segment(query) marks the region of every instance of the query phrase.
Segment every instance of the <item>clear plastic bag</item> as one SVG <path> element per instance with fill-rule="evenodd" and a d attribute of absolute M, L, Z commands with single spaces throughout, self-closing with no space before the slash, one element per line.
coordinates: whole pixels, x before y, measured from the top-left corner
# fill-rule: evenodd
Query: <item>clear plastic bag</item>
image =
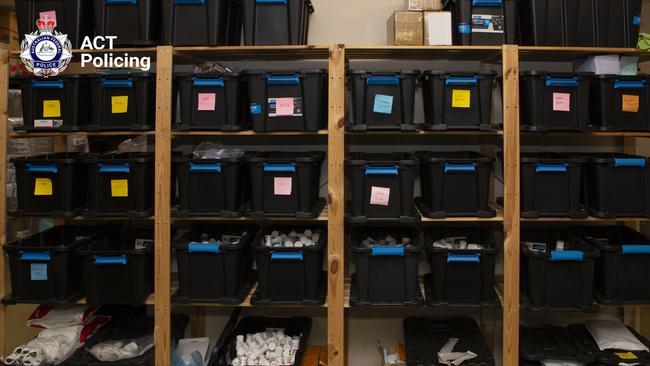
<path fill-rule="evenodd" d="M 154 347 L 154 343 L 155 341 L 153 336 L 146 336 L 141 338 L 102 342 L 97 344 L 87 351 L 101 362 L 111 362 L 130 359 L 141 356 Z"/>
<path fill-rule="evenodd" d="M 142 135 L 135 138 L 126 140 L 119 144 L 117 148 L 119 153 L 132 152 L 148 152 L 147 135 Z"/>
<path fill-rule="evenodd" d="M 199 159 L 215 159 L 234 158 L 238 158 L 244 155 L 244 151 L 238 148 L 227 148 L 222 144 L 207 142 L 205 142 L 200 144 L 194 149 L 193 154 L 194 158 Z"/>

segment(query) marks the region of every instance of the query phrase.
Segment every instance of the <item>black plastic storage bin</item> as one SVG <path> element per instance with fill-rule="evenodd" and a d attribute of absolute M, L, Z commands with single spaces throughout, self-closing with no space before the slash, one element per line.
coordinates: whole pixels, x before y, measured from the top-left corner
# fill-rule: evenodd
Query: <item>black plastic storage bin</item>
<path fill-rule="evenodd" d="M 575 46 L 592 47 L 596 46 L 594 0 L 526 0 L 519 2 L 519 9 L 521 32 L 521 40 L 523 45 L 538 46 Z"/>
<path fill-rule="evenodd" d="M 326 227 L 290 226 L 283 227 L 270 227 L 266 230 L 261 232 L 258 237 L 254 240 L 253 247 L 255 254 L 258 284 L 256 292 L 251 299 L 251 303 L 264 305 L 269 304 L 289 304 L 320 305 L 325 302 L 327 289 L 326 274 L 323 270 L 323 262 L 327 239 Z M 283 232 L 289 232 L 294 229 L 299 230 L 309 229 L 315 233 L 320 232 L 318 243 L 312 246 L 304 246 L 300 248 L 274 247 L 265 246 L 265 236 L 276 230 Z"/>
<path fill-rule="evenodd" d="M 189 156 L 174 157 L 172 160 L 175 166 L 176 180 L 178 191 L 178 207 L 173 209 L 173 214 L 180 217 L 195 216 L 213 216 L 236 217 L 241 216 L 244 211 L 244 194 L 247 193 L 243 178 L 244 172 L 243 158 L 232 157 L 217 159 L 197 159 Z"/>
<path fill-rule="evenodd" d="M 520 327 L 520 346 L 519 353 L 521 366 L 535 366 L 542 365 L 542 361 L 547 360 L 554 360 L 569 361 L 585 365 L 592 365 L 596 358 L 596 351 L 589 342 L 578 338 L 574 333 L 563 327 L 555 326 Z"/>
<path fill-rule="evenodd" d="M 492 71 L 484 71 L 476 73 L 447 72 L 431 70 L 427 70 L 421 74 L 425 122 L 421 128 L 429 130 L 468 129 L 493 130 L 491 122 L 492 112 L 492 92 L 496 73 Z"/>
<path fill-rule="evenodd" d="M 87 304 L 91 306 L 103 304 L 128 305 L 143 305 L 153 290 L 153 253 L 154 249 L 153 230 L 149 230 L 126 228 L 114 228 L 105 236 L 101 236 L 79 247 L 76 252 L 82 259 L 82 275 Z"/>
<path fill-rule="evenodd" d="M 156 86 L 154 73 L 122 72 L 91 76 L 90 81 L 91 111 L 90 123 L 85 129 L 92 130 L 153 130 L 155 125 Z"/>
<path fill-rule="evenodd" d="M 595 363 L 591 364 L 593 366 L 617 366 L 623 364 L 634 364 L 640 366 L 650 366 L 650 352 L 646 351 L 636 351 L 609 349 L 601 351 L 587 327 L 583 324 L 574 324 L 567 327 L 573 336 L 580 340 L 583 344 L 595 351 Z M 641 343 L 650 348 L 650 342 L 631 327 L 627 327 L 631 334 L 638 339 Z"/>
<path fill-rule="evenodd" d="M 650 216 L 650 165 L 646 157 L 625 154 L 607 153 L 593 154 L 589 155 L 585 181 L 588 210 L 592 216 L 603 217 Z"/>
<path fill-rule="evenodd" d="M 590 92 L 590 80 L 593 74 L 589 73 L 554 73 L 542 71 L 527 71 L 520 74 L 520 106 L 521 130 L 528 131 L 579 131 L 587 129 L 590 124 L 590 108 L 589 104 Z"/>
<path fill-rule="evenodd" d="M 347 186 L 346 193 L 347 209 L 346 215 L 349 222 L 364 222 L 370 219 L 376 219 L 385 220 L 390 219 L 402 222 L 412 222 L 419 221 L 420 216 L 416 212 L 413 201 L 414 185 L 418 170 L 418 161 L 414 154 L 406 153 L 363 153 L 358 152 L 348 154 L 345 161 Z"/>
<path fill-rule="evenodd" d="M 20 0 L 15 2 L 17 22 L 20 36 L 31 33 L 38 30 L 37 25 L 37 20 L 50 21 L 54 21 L 56 26 L 55 30 L 67 35 L 67 39 L 70 40 L 74 49 L 80 49 L 84 36 L 93 36 L 93 11 L 92 2 L 85 0 Z"/>
<path fill-rule="evenodd" d="M 88 96 L 88 81 L 83 75 L 65 75 L 52 78 L 25 78 L 20 81 L 23 112 L 23 126 L 14 126 L 14 130 L 41 131 L 45 130 L 72 131 L 83 129 L 90 115 L 90 100 Z"/>
<path fill-rule="evenodd" d="M 243 97 L 245 86 L 240 77 L 240 73 L 227 72 L 225 73 L 203 74 L 182 73 L 176 75 L 175 79 L 180 101 L 180 119 L 173 127 L 179 130 L 214 130 L 237 131 L 250 129 L 250 123 L 244 122 L 244 104 Z"/>
<path fill-rule="evenodd" d="M 425 276 L 425 285 L 427 305 L 434 306 L 445 304 L 454 305 L 458 304 L 484 306 L 494 306 L 498 303 L 494 288 L 494 279 L 496 256 L 499 250 L 496 246 L 494 233 L 479 227 L 451 227 L 435 228 L 425 231 L 424 238 L 431 272 Z M 466 238 L 467 244 L 476 244 L 481 245 L 482 249 L 451 249 L 434 247 L 434 242 L 448 237 Z"/>
<path fill-rule="evenodd" d="M 451 0 L 454 23 L 452 26 L 455 30 L 454 35 L 454 45 L 489 45 L 518 44 L 517 0 Z"/>
<path fill-rule="evenodd" d="M 596 262 L 595 289 L 597 301 L 604 304 L 629 304 L 650 303 L 650 239 L 644 235 L 626 226 L 608 226 L 604 227 L 585 227 L 576 232 L 590 244 L 602 251 Z"/>
<path fill-rule="evenodd" d="M 50 304 L 73 303 L 80 299 L 83 295 L 81 288 L 81 260 L 73 253 L 76 249 L 101 233 L 101 228 L 75 225 L 65 225 L 52 228 L 15 241 L 4 246 L 3 248 L 8 257 L 12 293 L 2 301 L 6 303 L 43 303 Z"/>
<path fill-rule="evenodd" d="M 328 72 L 324 69 L 301 69 L 296 71 L 283 71 L 249 70 L 244 71 L 243 76 L 247 85 L 247 92 L 250 111 L 246 114 L 250 116 L 253 129 L 258 132 L 269 131 L 308 131 L 313 132 L 326 128 L 328 105 Z"/>
<path fill-rule="evenodd" d="M 489 182 L 494 159 L 479 153 L 470 151 L 452 152 L 433 152 L 423 151 L 415 153 L 419 160 L 421 177 L 420 181 L 422 196 L 414 200 L 423 216 L 438 218 L 442 217 L 465 216 L 492 217 L 496 216 L 496 211 L 489 206 Z"/>
<path fill-rule="evenodd" d="M 594 274 L 596 257 L 600 256 L 600 251 L 566 230 L 524 230 L 521 235 L 522 272 L 521 285 L 529 310 L 596 310 L 593 299 L 593 292 Z M 564 241 L 564 250 L 557 250 L 557 241 Z"/>
<path fill-rule="evenodd" d="M 415 92 L 417 79 L 420 74 L 420 70 L 402 70 L 395 72 L 373 72 L 365 70 L 357 69 L 347 71 L 348 87 L 351 91 L 352 109 L 349 113 L 347 129 L 353 131 L 380 130 L 397 130 L 410 131 L 415 130 L 414 117 Z"/>
<path fill-rule="evenodd" d="M 207 46 L 228 45 L 239 46 L 241 40 L 242 10 L 241 3 L 234 0 L 162 0 L 162 25 L 163 43 L 179 46 Z"/>
<path fill-rule="evenodd" d="M 157 44 L 160 37 L 160 19 L 161 15 L 160 10 L 161 0 L 94 0 L 95 30 L 95 36 L 116 36 L 114 43 L 115 46 L 152 46 Z"/>
<path fill-rule="evenodd" d="M 495 362 L 488 346 L 476 322 L 470 318 L 442 318 L 420 317 L 410 317 L 403 320 L 407 365 L 438 365 L 438 358 L 436 352 L 442 348 L 452 337 L 459 340 L 452 352 L 463 352 L 470 351 L 478 355 L 474 358 L 461 363 L 467 366 L 494 366 Z"/>
<path fill-rule="evenodd" d="M 131 217 L 147 217 L 153 215 L 154 185 L 154 158 L 153 153 L 121 153 L 106 155 L 93 155 L 84 159 L 87 171 L 85 182 L 88 186 L 86 206 L 83 215 L 88 217 L 105 216 L 116 216 L 125 215 Z"/>
<path fill-rule="evenodd" d="M 639 34 L 642 0 L 594 0 L 595 12 L 595 24 L 597 47 L 619 47 L 636 48 Z"/>
<path fill-rule="evenodd" d="M 57 153 L 31 157 L 15 158 L 11 160 L 15 166 L 16 172 L 17 198 L 17 211 L 13 214 L 34 215 L 45 215 L 59 217 L 71 217 L 77 215 L 82 204 L 87 185 L 83 183 L 85 179 L 83 168 L 79 160 L 79 155 L 71 153 Z"/>
<path fill-rule="evenodd" d="M 175 240 L 173 246 L 176 252 L 179 280 L 179 290 L 173 297 L 176 302 L 200 301 L 205 302 L 218 302 L 238 304 L 250 293 L 254 277 L 251 270 L 252 264 L 252 256 L 250 250 L 250 246 L 257 233 L 256 228 L 249 226 L 234 226 L 228 227 L 204 224 L 193 226 L 190 232 Z M 215 243 L 205 242 L 211 239 L 215 239 Z"/>
<path fill-rule="evenodd" d="M 245 46 L 258 45 L 308 45 L 309 17 L 315 11 L 310 0 L 243 0 L 244 18 L 244 42 Z"/>
<path fill-rule="evenodd" d="M 322 162 L 326 155 L 322 152 L 261 152 L 247 154 L 244 158 L 249 170 L 250 190 L 250 205 L 247 215 L 254 216 L 295 216 L 299 218 L 309 218 L 318 217 L 325 205 L 325 200 L 319 197 L 321 168 Z"/>
<path fill-rule="evenodd" d="M 355 271 L 352 275 L 352 285 L 350 297 L 350 305 L 357 306 L 383 304 L 400 304 L 418 306 L 423 304 L 423 298 L 418 279 L 418 267 L 422 246 L 420 235 L 415 229 L 403 228 L 368 227 L 356 229 L 352 235 L 352 254 L 355 267 Z M 403 238 L 410 238 L 410 244 L 388 245 L 383 245 L 378 242 L 367 246 L 362 243 L 369 237 L 381 241 L 389 234 L 399 242 Z"/>
<path fill-rule="evenodd" d="M 521 155 L 521 217 L 530 217 L 552 216 L 559 217 L 587 217 L 587 212 L 582 203 L 582 183 L 584 166 L 587 160 L 580 157 L 557 153 L 529 153 Z"/>
<path fill-rule="evenodd" d="M 649 127 L 648 118 L 648 99 L 650 95 L 647 89 L 647 76 L 642 74 L 635 76 L 609 75 L 597 75 L 592 78 L 592 88 L 590 101 L 593 129 L 607 131 L 648 131 Z"/>

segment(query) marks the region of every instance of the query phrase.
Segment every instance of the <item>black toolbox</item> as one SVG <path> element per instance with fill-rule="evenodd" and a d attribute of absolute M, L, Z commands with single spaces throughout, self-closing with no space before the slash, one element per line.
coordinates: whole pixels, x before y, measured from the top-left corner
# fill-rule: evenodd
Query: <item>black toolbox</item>
<path fill-rule="evenodd" d="M 41 131 L 74 131 L 83 130 L 90 116 L 90 99 L 88 95 L 88 79 L 82 75 L 63 75 L 51 78 L 24 78 L 20 80 L 23 115 L 23 126 L 14 126 L 14 130 Z"/>
<path fill-rule="evenodd" d="M 240 1 L 230 0 L 162 0 L 162 39 L 164 44 L 180 46 L 207 46 L 228 45 L 237 46 L 241 44 L 242 8 Z"/>
<path fill-rule="evenodd" d="M 496 216 L 496 211 L 489 206 L 490 177 L 493 165 L 493 159 L 480 153 L 468 151 L 452 152 L 433 152 L 424 151 L 416 153 L 420 166 L 420 181 L 422 196 L 414 200 L 423 216 L 438 218 L 442 217 L 465 216 L 492 217 Z"/>
<path fill-rule="evenodd" d="M 83 166 L 80 163 L 80 155 L 72 153 L 57 153 L 31 157 L 13 158 L 12 161 L 15 167 L 16 173 L 17 199 L 17 211 L 13 214 L 22 215 L 43 215 L 59 217 L 72 217 L 77 215 L 84 199 L 87 185 L 81 183 L 85 181 Z"/>
<path fill-rule="evenodd" d="M 454 22 L 451 27 L 454 29 L 454 44 L 467 46 L 470 45 L 491 45 L 514 44 L 518 44 L 518 31 L 519 27 L 517 9 L 518 1 L 514 0 L 450 0 Z"/>
<path fill-rule="evenodd" d="M 18 26 L 18 32 L 21 38 L 26 34 L 29 34 L 38 30 L 37 21 L 43 20 L 48 28 L 53 25 L 56 31 L 67 35 L 67 39 L 71 42 L 72 48 L 77 49 L 81 48 L 82 43 L 84 36 L 93 36 L 93 5 L 91 1 L 85 0 L 20 0 L 14 2 L 16 9 L 16 15 Z M 54 22 L 49 25 L 48 22 Z"/>
<path fill-rule="evenodd" d="M 257 233 L 257 228 L 250 226 L 228 226 L 201 224 L 192 226 L 191 231 L 176 239 L 173 245 L 176 252 L 179 280 L 179 289 L 173 296 L 174 302 L 189 302 L 193 301 L 208 302 L 219 302 L 237 304 L 241 303 L 250 292 L 253 280 L 251 244 Z"/>
<path fill-rule="evenodd" d="M 593 288 L 596 258 L 600 256 L 600 251 L 569 231 L 555 229 L 553 230 L 524 230 L 521 234 L 521 259 L 522 269 L 521 283 L 524 302 L 529 310 L 568 310 L 591 311 L 596 309 L 593 298 Z"/>
<path fill-rule="evenodd" d="M 548 326 L 529 326 L 520 328 L 520 343 L 519 354 L 521 366 L 538 366 L 542 365 L 542 361 L 549 360 L 555 360 L 571 362 L 586 365 L 592 365 L 596 358 L 597 351 L 593 348 L 591 343 L 577 337 L 574 333 L 563 327 L 546 325 Z"/>
<path fill-rule="evenodd" d="M 308 45 L 309 19 L 314 10 L 311 0 L 243 0 L 244 45 L 248 46 L 257 45 Z"/>
<path fill-rule="evenodd" d="M 542 71 L 528 71 L 520 74 L 520 106 L 521 130 L 528 131 L 581 131 L 587 129 L 591 122 L 589 101 L 590 93 L 591 73 L 558 73 Z"/>
<path fill-rule="evenodd" d="M 587 211 L 583 205 L 583 181 L 586 158 L 557 153 L 529 153 L 521 155 L 521 217 L 530 217 L 552 216 L 557 217 L 587 217 Z"/>
<path fill-rule="evenodd" d="M 90 155 L 84 158 L 87 174 L 85 180 L 88 187 L 94 187 L 87 190 L 86 207 L 82 214 L 87 217 L 112 216 L 147 217 L 153 215 L 154 185 L 154 153 L 118 153 L 106 155 Z"/>
<path fill-rule="evenodd" d="M 492 92 L 497 72 L 491 71 L 483 71 L 475 73 L 451 72 L 428 70 L 422 73 L 421 77 L 425 122 L 421 127 L 426 130 L 476 129 L 481 130 L 492 130 Z"/>
<path fill-rule="evenodd" d="M 386 72 L 375 72 L 359 69 L 347 71 L 347 81 L 348 87 L 351 91 L 351 110 L 348 117 L 347 129 L 351 131 L 382 130 L 397 130 L 410 131 L 415 130 L 414 117 L 415 94 L 417 79 L 420 74 L 420 70 L 405 70 Z"/>
<path fill-rule="evenodd" d="M 288 71 L 249 70 L 244 71 L 242 76 L 246 82 L 249 107 L 249 115 L 253 130 L 260 132 L 265 131 L 303 131 L 314 132 L 326 128 L 328 112 L 328 71 L 324 69 L 298 69 L 300 70 Z"/>
<path fill-rule="evenodd" d="M 179 100 L 180 118 L 173 126 L 178 130 L 213 130 L 238 131 L 250 128 L 250 123 L 244 122 L 244 96 L 246 85 L 242 80 L 240 73 L 232 72 L 199 74 L 187 73 L 180 73 L 175 75 L 175 85 L 178 91 Z"/>
<path fill-rule="evenodd" d="M 519 2 L 519 9 L 522 45 L 537 46 L 573 46 L 592 47 L 596 45 L 594 0 L 527 0 Z"/>
<path fill-rule="evenodd" d="M 418 161 L 414 154 L 406 153 L 366 153 L 356 152 L 348 154 L 345 161 L 347 186 L 346 195 L 347 206 L 346 219 L 351 222 L 365 222 L 372 219 L 397 221 L 402 222 L 417 222 L 420 218 L 415 209 L 413 201 L 414 187 L 418 169 Z"/>
<path fill-rule="evenodd" d="M 494 287 L 495 264 L 498 251 L 496 244 L 495 233 L 479 227 L 466 226 L 464 227 L 438 227 L 426 230 L 424 234 L 424 241 L 431 272 L 424 277 L 427 305 L 434 306 L 444 304 L 455 305 L 494 306 L 498 303 Z M 449 243 L 448 238 L 455 238 L 455 243 Z M 474 246 L 466 247 L 472 244 L 480 246 Z M 465 246 L 460 242 L 464 240 Z M 446 243 L 442 243 L 443 238 Z"/>
<path fill-rule="evenodd" d="M 154 46 L 158 43 L 160 36 L 160 21 L 161 17 L 160 10 L 161 0 L 94 0 L 95 32 L 95 36 L 116 36 L 114 46 L 129 47 Z"/>
<path fill-rule="evenodd" d="M 418 266 L 423 247 L 420 234 L 417 230 L 409 228 L 364 227 L 356 229 L 352 234 L 352 254 L 355 267 L 355 271 L 352 275 L 352 281 L 350 299 L 350 304 L 354 306 L 391 304 L 401 304 L 413 306 L 423 305 L 423 298 L 418 279 Z M 397 242 L 391 244 L 385 243 L 385 239 L 389 236 L 393 237 Z M 370 242 L 368 238 L 375 239 Z"/>
<path fill-rule="evenodd" d="M 646 75 L 640 74 L 636 76 L 608 75 L 595 75 L 592 80 L 590 97 L 592 128 L 596 130 L 607 131 L 648 131 L 649 127 L 648 106 L 648 100 L 649 96 L 647 83 L 648 79 Z"/>

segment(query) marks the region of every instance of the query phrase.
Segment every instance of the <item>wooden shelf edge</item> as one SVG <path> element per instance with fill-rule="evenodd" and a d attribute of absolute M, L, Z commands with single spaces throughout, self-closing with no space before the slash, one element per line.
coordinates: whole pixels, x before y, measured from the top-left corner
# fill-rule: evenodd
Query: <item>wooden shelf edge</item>
<path fill-rule="evenodd" d="M 585 218 L 554 217 L 550 217 L 528 218 L 521 217 L 519 221 L 526 222 L 633 222 L 650 221 L 650 217 L 627 217 L 605 218 L 601 218 L 589 216 Z"/>
<path fill-rule="evenodd" d="M 34 132 L 13 132 L 9 133 L 9 138 L 16 139 L 46 137 L 67 136 L 128 136 L 151 135 L 155 135 L 155 131 L 96 131 L 98 132 L 90 131 L 83 131 L 67 132 L 52 131 L 48 132 L 42 131 Z"/>
<path fill-rule="evenodd" d="M 248 130 L 244 131 L 173 131 L 172 136 L 295 136 L 326 136 L 329 132 L 326 130 L 320 130 L 316 132 L 290 131 L 281 131 L 259 132 Z"/>

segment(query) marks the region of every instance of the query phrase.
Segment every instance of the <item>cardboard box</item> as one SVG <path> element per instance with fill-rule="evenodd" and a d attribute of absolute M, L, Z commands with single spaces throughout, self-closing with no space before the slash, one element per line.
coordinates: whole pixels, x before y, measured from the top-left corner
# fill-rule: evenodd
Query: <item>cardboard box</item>
<path fill-rule="evenodd" d="M 395 11 L 388 20 L 388 44 L 393 45 L 423 45 L 423 12 Z"/>
<path fill-rule="evenodd" d="M 453 45 L 452 32 L 452 17 L 451 12 L 424 12 L 424 45 Z"/>
<path fill-rule="evenodd" d="M 597 74 L 606 74 L 617 75 L 621 73 L 619 55 L 605 55 L 593 56 L 583 60 L 574 61 L 574 72 L 591 72 Z"/>
<path fill-rule="evenodd" d="M 377 339 L 377 344 L 381 357 L 381 366 L 407 366 L 406 359 L 406 353 L 404 345 L 400 343 L 396 346 L 391 345 L 387 346 L 382 345 L 379 339 Z"/>
<path fill-rule="evenodd" d="M 424 11 L 443 10 L 443 4 L 442 0 L 407 0 L 408 4 L 407 9 L 411 11 Z"/>
<path fill-rule="evenodd" d="M 8 44 L 10 51 L 20 51 L 20 36 L 18 32 L 17 20 L 15 11 L 0 11 L 0 42 Z"/>

